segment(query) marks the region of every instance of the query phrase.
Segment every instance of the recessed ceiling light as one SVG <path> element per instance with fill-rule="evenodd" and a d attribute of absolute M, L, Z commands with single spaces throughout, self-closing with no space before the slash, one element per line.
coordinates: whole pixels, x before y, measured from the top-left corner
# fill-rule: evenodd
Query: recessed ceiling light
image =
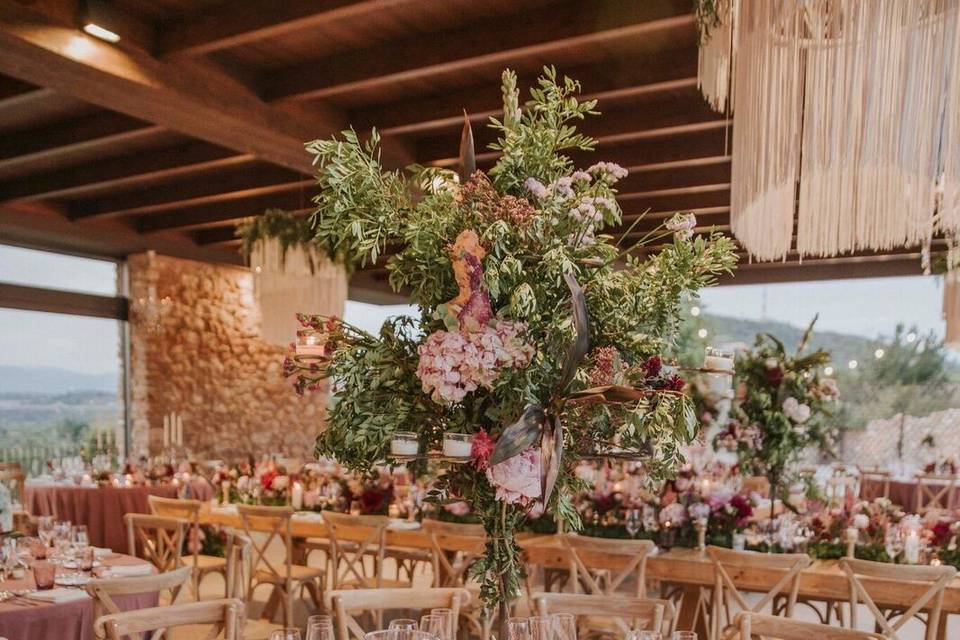
<path fill-rule="evenodd" d="M 119 42 L 120 36 L 116 33 L 98 25 L 93 23 L 88 23 L 84 25 L 83 29 L 87 34 L 102 40 L 112 43 Z"/>

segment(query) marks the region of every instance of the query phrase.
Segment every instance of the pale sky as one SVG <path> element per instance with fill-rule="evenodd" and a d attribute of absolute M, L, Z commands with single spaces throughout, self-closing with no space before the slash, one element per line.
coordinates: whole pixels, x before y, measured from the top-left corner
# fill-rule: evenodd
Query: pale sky
<path fill-rule="evenodd" d="M 702 292 L 702 305 L 707 313 L 757 320 L 772 319 L 803 327 L 819 311 L 818 329 L 873 338 L 881 334 L 891 334 L 897 323 L 915 324 L 923 331 L 931 329 L 942 335 L 941 303 L 942 287 L 940 279 L 929 277 L 886 278 L 716 287 Z M 114 373 L 119 368 L 117 323 L 111 320 L 12 310 L 0 308 L 0 365 L 59 367 L 87 373 Z M 115 286 L 115 263 L 39 252 L 0 245 L 0 281 L 105 294 L 112 294 Z M 372 332 L 378 331 L 384 319 L 391 315 L 415 313 L 409 305 L 378 306 L 348 301 L 345 315 L 347 320 Z"/>

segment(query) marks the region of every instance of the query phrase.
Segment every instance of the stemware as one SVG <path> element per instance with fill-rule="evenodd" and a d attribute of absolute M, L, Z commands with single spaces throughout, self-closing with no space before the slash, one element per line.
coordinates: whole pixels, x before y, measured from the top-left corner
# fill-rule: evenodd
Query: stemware
<path fill-rule="evenodd" d="M 663 640 L 663 634 L 657 631 L 645 630 L 630 632 L 626 637 L 626 640 Z"/>
<path fill-rule="evenodd" d="M 529 618 L 512 618 L 507 621 L 507 640 L 533 640 L 532 630 Z"/>
<path fill-rule="evenodd" d="M 300 630 L 296 628 L 285 628 L 281 629 L 272 630 L 269 636 L 269 640 L 302 640 Z"/>
<path fill-rule="evenodd" d="M 73 529 L 73 538 L 72 542 L 79 547 L 84 547 L 89 546 L 89 539 L 87 527 L 86 525 L 76 525 Z"/>
<path fill-rule="evenodd" d="M 421 630 L 403 630 L 389 629 L 371 632 L 364 634 L 364 640 L 438 640 L 438 635 Z"/>
<path fill-rule="evenodd" d="M 401 619 L 394 619 L 389 623 L 388 630 L 396 630 L 411 631 L 418 630 L 418 624 L 416 620 L 410 619 Z"/>
<path fill-rule="evenodd" d="M 577 640 L 577 636 L 576 617 L 570 613 L 555 613 L 550 616 L 553 627 L 553 637 L 557 640 Z"/>
<path fill-rule="evenodd" d="M 55 521 L 53 516 L 39 516 L 37 525 L 39 537 L 46 547 L 52 546 L 52 543 L 55 536 Z"/>
<path fill-rule="evenodd" d="M 305 640 L 334 640 L 335 635 L 332 624 L 328 619 L 326 622 L 308 622 Z M 311 616 L 311 618 L 316 617 L 328 617 L 326 616 Z"/>
<path fill-rule="evenodd" d="M 696 632 L 692 631 L 674 631 L 671 636 L 671 640 L 697 640 L 698 636 Z"/>
<path fill-rule="evenodd" d="M 438 616 L 441 618 L 441 632 L 438 636 L 440 640 L 454 640 L 454 621 L 452 609 L 447 608 L 435 608 L 430 611 L 431 615 Z"/>
<path fill-rule="evenodd" d="M 553 640 L 554 628 L 554 621 L 549 617 L 539 617 L 535 616 L 529 618 L 530 633 L 533 640 Z"/>
<path fill-rule="evenodd" d="M 451 640 L 447 632 L 447 621 L 444 616 L 431 613 L 421 617 L 420 626 L 420 631 L 433 635 L 439 640 Z"/>

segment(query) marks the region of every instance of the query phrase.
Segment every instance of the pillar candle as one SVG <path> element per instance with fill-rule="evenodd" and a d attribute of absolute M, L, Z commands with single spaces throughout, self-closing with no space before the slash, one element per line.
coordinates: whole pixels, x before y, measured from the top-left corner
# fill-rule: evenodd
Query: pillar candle
<path fill-rule="evenodd" d="M 300 510 L 303 505 L 303 488 L 300 482 L 294 482 L 291 494 L 291 503 L 294 510 Z"/>
<path fill-rule="evenodd" d="M 176 444 L 179 446 L 183 446 L 183 425 L 182 416 L 176 414 L 177 435 L 176 440 Z"/>
<path fill-rule="evenodd" d="M 169 446 L 170 442 L 170 419 L 169 415 L 165 415 L 163 421 L 163 445 L 165 448 Z"/>

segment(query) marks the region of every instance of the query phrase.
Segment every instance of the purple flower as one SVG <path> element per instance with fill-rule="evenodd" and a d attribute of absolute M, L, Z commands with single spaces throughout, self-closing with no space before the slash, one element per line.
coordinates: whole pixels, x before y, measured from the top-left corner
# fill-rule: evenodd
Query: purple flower
<path fill-rule="evenodd" d="M 530 176 L 524 183 L 524 187 L 532 194 L 536 197 L 541 199 L 547 197 L 548 193 L 547 188 L 538 180 Z"/>

